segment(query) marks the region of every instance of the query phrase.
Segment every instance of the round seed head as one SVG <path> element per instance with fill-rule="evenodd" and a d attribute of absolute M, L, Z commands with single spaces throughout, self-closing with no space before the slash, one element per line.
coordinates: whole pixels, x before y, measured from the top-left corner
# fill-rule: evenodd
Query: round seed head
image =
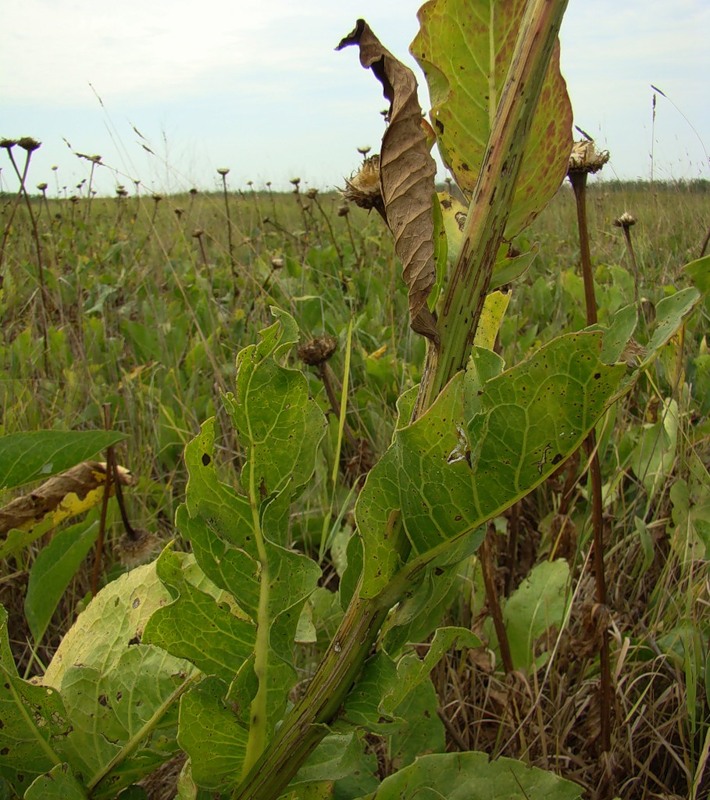
<path fill-rule="evenodd" d="M 217 168 L 217 171 L 219 175 L 226 176 L 230 171 L 230 169 L 225 167 L 220 167 L 222 168 Z"/>
<path fill-rule="evenodd" d="M 625 211 L 624 213 L 614 220 L 613 224 L 618 227 L 626 228 L 627 229 L 636 224 L 636 219 L 632 215 Z"/>
<path fill-rule="evenodd" d="M 337 339 L 333 336 L 325 335 L 320 337 L 317 337 L 302 345 L 298 349 L 298 357 L 306 364 L 312 366 L 317 366 L 323 364 L 331 358 L 337 347 Z"/>
<path fill-rule="evenodd" d="M 279 270 L 283 268 L 285 262 L 283 257 L 272 257 L 271 262 L 272 269 Z"/>
<path fill-rule="evenodd" d="M 48 184 L 46 182 L 42 182 L 38 184 L 37 185 L 37 189 L 43 192 L 48 188 Z"/>

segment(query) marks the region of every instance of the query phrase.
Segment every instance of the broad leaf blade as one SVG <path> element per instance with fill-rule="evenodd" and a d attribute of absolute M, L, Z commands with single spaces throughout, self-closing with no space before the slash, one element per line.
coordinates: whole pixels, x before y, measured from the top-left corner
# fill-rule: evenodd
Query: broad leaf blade
<path fill-rule="evenodd" d="M 464 753 L 425 755 L 406 768 L 385 779 L 378 790 L 370 796 L 371 800 L 419 800 L 430 797 L 442 800 L 467 800 L 480 797 L 489 800 L 526 800 L 530 798 L 544 798 L 548 800 L 578 800 L 582 797 L 580 787 L 549 772 L 526 765 L 514 759 L 500 758 L 491 762 L 485 753 L 468 752 Z"/>
<path fill-rule="evenodd" d="M 393 530 L 398 517 L 412 549 L 408 569 L 420 569 L 534 488 L 574 452 L 607 406 L 619 395 L 626 365 L 606 365 L 601 361 L 602 333 L 583 332 L 558 338 L 520 364 L 481 384 L 475 377 L 477 370 L 457 374 L 422 418 L 396 432 L 392 446 L 370 474 L 356 506 L 357 523 L 365 545 L 363 596 L 373 597 L 383 590 L 400 567 L 399 546 L 386 531 Z"/>
<path fill-rule="evenodd" d="M 6 610 L 0 605 L 0 723 L 0 777 L 4 778 L 20 793 L 37 777 L 62 762 L 66 738 L 72 727 L 58 692 L 46 686 L 37 686 L 21 679 L 17 674 L 8 641 Z"/>
<path fill-rule="evenodd" d="M 17 487 L 36 480 L 45 479 L 64 471 L 83 461 L 90 459 L 108 447 L 124 439 L 126 435 L 113 431 L 41 431 L 36 432 L 12 434 L 0 437 L 0 490 Z"/>
<path fill-rule="evenodd" d="M 24 605 L 25 613 L 30 630 L 36 642 L 41 639 L 58 604 L 67 587 L 91 548 L 98 535 L 98 523 L 95 519 L 82 522 L 60 531 L 54 536 L 49 544 L 40 551 L 31 568 Z"/>
<path fill-rule="evenodd" d="M 411 45 L 412 53 L 426 74 L 432 104 L 431 117 L 442 157 L 462 190 L 469 195 L 475 186 L 497 107 L 514 51 L 519 24 L 525 5 L 524 0 L 490 2 L 462 0 L 431 0 L 419 10 L 420 31 Z M 506 230 L 509 239 L 529 224 L 559 188 L 566 174 L 572 141 L 572 112 L 564 81 L 559 70 L 559 45 L 553 55 L 533 121 Z"/>
<path fill-rule="evenodd" d="M 47 773 L 35 779 L 23 796 L 24 800 L 86 800 L 87 794 L 82 786 L 72 773 L 68 764 L 63 763 L 56 766 Z"/>

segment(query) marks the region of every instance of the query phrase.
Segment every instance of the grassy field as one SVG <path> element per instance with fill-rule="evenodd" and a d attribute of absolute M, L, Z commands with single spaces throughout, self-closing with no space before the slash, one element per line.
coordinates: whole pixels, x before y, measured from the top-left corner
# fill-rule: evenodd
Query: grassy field
<path fill-rule="evenodd" d="M 220 400 L 233 386 L 236 353 L 270 323 L 270 305 L 287 309 L 298 322 L 303 342 L 328 334 L 339 342 L 327 371 L 305 366 L 313 393 L 328 410 L 330 387 L 339 397 L 349 325 L 352 335 L 347 422 L 349 433 L 341 458 L 341 483 L 330 485 L 336 416 L 314 481 L 293 513 L 293 541 L 317 554 L 324 519 L 331 518 L 347 530 L 361 475 L 387 447 L 394 427 L 396 397 L 418 382 L 424 357 L 424 341 L 409 330 L 406 295 L 390 239 L 379 218 L 347 205 L 337 193 L 320 193 L 296 184 L 287 195 L 253 188 L 162 197 L 131 193 L 109 198 L 56 198 L 38 193 L 29 206 L 10 194 L 0 197 L 2 346 L 0 360 L 2 432 L 102 428 L 107 403 L 112 428 L 126 434 L 117 458 L 136 478 L 126 497 L 132 525 L 157 535 L 156 547 L 174 537 L 173 519 L 186 487 L 182 451 L 204 420 L 214 414 L 223 427 L 219 464 L 226 480 L 236 481 L 242 459 Z M 566 557 L 572 571 L 572 611 L 563 629 L 550 631 L 535 644 L 537 659 L 529 669 L 506 674 L 490 650 L 451 654 L 436 668 L 435 681 L 451 749 L 473 749 L 519 757 L 579 781 L 591 797 L 604 797 L 611 784 L 623 798 L 707 797 L 710 704 L 708 554 L 710 543 L 710 358 L 706 339 L 710 309 L 706 298 L 679 336 L 669 343 L 642 382 L 610 414 L 598 432 L 604 484 L 608 608 L 596 607 L 589 553 L 590 528 L 583 454 L 495 523 L 493 558 L 501 597 L 509 597 L 536 564 Z M 658 300 L 689 284 L 682 266 L 700 256 L 710 220 L 707 185 L 598 184 L 590 189 L 590 226 L 600 322 L 605 325 L 622 306 L 638 301 L 642 312 L 636 337 L 642 346 Z M 565 186 L 517 247 L 537 246 L 540 253 L 524 277 L 510 287 L 511 302 L 499 336 L 500 351 L 509 365 L 560 333 L 586 326 L 573 193 Z M 90 564 L 76 575 L 34 660 L 22 612 L 22 596 L 39 544 L 2 564 L 0 599 L 11 611 L 11 642 L 20 667 L 31 674 L 47 661 L 89 591 Z M 597 642 L 602 628 L 611 631 L 614 686 L 612 751 L 598 760 L 599 719 L 594 697 L 598 680 Z M 453 623 L 469 625 L 484 638 L 490 626 L 477 559 L 462 567 L 460 589 L 450 612 Z M 104 581 L 122 572 L 123 527 L 112 506 L 104 563 Z M 625 211 L 633 215 L 634 266 L 621 228 L 613 223 Z"/>

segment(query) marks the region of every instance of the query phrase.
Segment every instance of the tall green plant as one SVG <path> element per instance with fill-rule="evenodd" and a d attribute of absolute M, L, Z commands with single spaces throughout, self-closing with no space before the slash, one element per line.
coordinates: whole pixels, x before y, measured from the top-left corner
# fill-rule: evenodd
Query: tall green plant
<path fill-rule="evenodd" d="M 337 598 L 318 587 L 319 566 L 292 546 L 289 523 L 291 508 L 314 473 L 326 422 L 301 372 L 287 365 L 298 336 L 295 321 L 285 313 L 238 357 L 235 391 L 224 400 L 245 458 L 238 488 L 221 483 L 215 464 L 213 420 L 185 450 L 190 482 L 176 525 L 193 546 L 190 556 L 167 549 L 157 561 L 106 587 L 64 639 L 39 688 L 14 675 L 6 644 L 1 642 L 0 745 L 6 750 L 0 772 L 14 792 L 33 799 L 57 784 L 67 797 L 113 797 L 181 749 L 189 756 L 178 785 L 179 798 L 225 797 L 250 798 L 469 796 L 484 784 L 493 796 L 576 798 L 580 788 L 546 772 L 476 753 L 446 754 L 429 673 L 447 649 L 477 646 L 477 638 L 466 629 L 438 627 L 451 596 L 457 565 L 477 550 L 483 524 L 534 489 L 577 449 L 609 405 L 632 384 L 634 373 L 620 358 L 619 326 L 562 335 L 509 369 L 489 347 L 497 323 L 480 336 L 489 289 L 523 269 L 502 254 L 505 242 L 542 208 L 565 175 L 571 139 L 571 114 L 555 53 L 564 0 L 494 3 L 432 0 L 420 12 L 421 30 L 413 47 L 431 86 L 433 126 L 423 126 L 414 77 L 379 41 L 362 20 L 341 45 L 358 47 L 361 61 L 380 81 L 391 107 L 379 159 L 367 163 L 374 182 L 351 181 L 351 191 L 380 212 L 393 234 L 407 284 L 412 327 L 428 339 L 427 363 L 418 393 L 400 397 L 398 425 L 390 447 L 369 475 L 356 505 L 357 535 L 349 540 Z M 434 193 L 434 163 L 428 149 L 435 139 L 467 203 Z M 305 687 L 299 680 L 295 640 L 317 644 L 320 621 L 329 641 Z M 384 737 L 394 774 L 379 784 L 366 734 Z M 697 293 L 660 324 L 653 346 L 666 342 L 697 298 Z M 432 637 L 423 659 L 410 645 Z"/>

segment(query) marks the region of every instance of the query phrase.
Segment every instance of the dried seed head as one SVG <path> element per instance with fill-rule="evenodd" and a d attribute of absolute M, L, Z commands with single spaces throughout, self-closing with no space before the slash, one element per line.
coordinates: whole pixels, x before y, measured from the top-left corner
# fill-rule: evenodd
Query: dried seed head
<path fill-rule="evenodd" d="M 198 189 L 193 187 L 189 190 L 189 194 L 193 196 L 198 194 Z"/>
<path fill-rule="evenodd" d="M 128 196 L 128 192 L 123 185 L 118 185 L 115 190 L 118 197 L 124 197 Z"/>
<path fill-rule="evenodd" d="M 143 529 L 136 529 L 133 531 L 136 536 L 135 538 L 125 535 L 121 537 L 116 547 L 118 557 L 121 563 L 127 567 L 132 568 L 148 561 L 156 554 L 160 547 L 160 542 L 155 535 Z"/>
<path fill-rule="evenodd" d="M 636 219 L 632 215 L 625 211 L 621 216 L 614 220 L 613 224 L 618 227 L 621 227 L 627 229 L 636 224 Z"/>
<path fill-rule="evenodd" d="M 350 209 L 348 204 L 345 202 L 338 207 L 337 212 L 338 217 L 346 217 L 349 213 Z"/>
<path fill-rule="evenodd" d="M 152 198 L 156 205 L 163 199 L 162 195 L 156 193 L 152 195 Z"/>
<path fill-rule="evenodd" d="M 306 195 L 309 199 L 314 200 L 318 193 L 318 190 L 315 188 L 311 188 L 307 191 Z"/>
<path fill-rule="evenodd" d="M 300 184 L 301 180 L 300 177 L 295 177 L 288 181 L 296 187 Z"/>
<path fill-rule="evenodd" d="M 180 207 L 175 207 L 174 212 L 175 214 L 178 219 L 179 220 L 184 212 L 184 209 Z"/>
<path fill-rule="evenodd" d="M 40 148 L 41 144 L 40 142 L 31 137 L 23 137 L 16 141 L 18 146 L 30 153 Z"/>
<path fill-rule="evenodd" d="M 282 269 L 285 263 L 283 257 L 272 257 L 271 262 L 272 269 L 277 270 Z"/>
<path fill-rule="evenodd" d="M 224 177 L 225 176 L 230 172 L 230 169 L 225 167 L 220 167 L 222 168 L 217 168 L 217 173 Z"/>
<path fill-rule="evenodd" d="M 369 152 L 370 152 L 371 148 L 368 144 L 367 146 L 362 146 L 357 148 L 357 151 L 364 157 L 366 157 Z"/>
<path fill-rule="evenodd" d="M 302 345 L 298 349 L 298 357 L 306 364 L 312 366 L 318 366 L 329 360 L 335 351 L 337 346 L 337 338 L 326 334 L 325 336 L 317 337 Z"/>
<path fill-rule="evenodd" d="M 346 185 L 343 195 L 346 200 L 353 202 L 361 208 L 370 209 L 374 208 L 384 210 L 384 204 L 381 192 L 380 181 L 380 158 L 378 154 L 365 158 L 359 170 L 352 175 L 349 179 L 345 179 Z"/>
<path fill-rule="evenodd" d="M 49 185 L 45 182 L 40 182 L 42 183 L 37 184 L 37 189 L 43 192 L 45 192 Z"/>
<path fill-rule="evenodd" d="M 204 235 L 204 230 L 200 228 L 193 230 L 192 236 L 193 238 L 197 238 L 198 239 Z"/>
<path fill-rule="evenodd" d="M 18 143 L 17 140 L 5 138 L 1 138 L 0 141 L 0 148 L 3 148 L 9 151 Z"/>
<path fill-rule="evenodd" d="M 581 140 L 573 143 L 572 149 L 569 160 L 568 173 L 597 173 L 608 161 L 610 156 L 608 151 L 597 151 L 592 140 Z"/>

